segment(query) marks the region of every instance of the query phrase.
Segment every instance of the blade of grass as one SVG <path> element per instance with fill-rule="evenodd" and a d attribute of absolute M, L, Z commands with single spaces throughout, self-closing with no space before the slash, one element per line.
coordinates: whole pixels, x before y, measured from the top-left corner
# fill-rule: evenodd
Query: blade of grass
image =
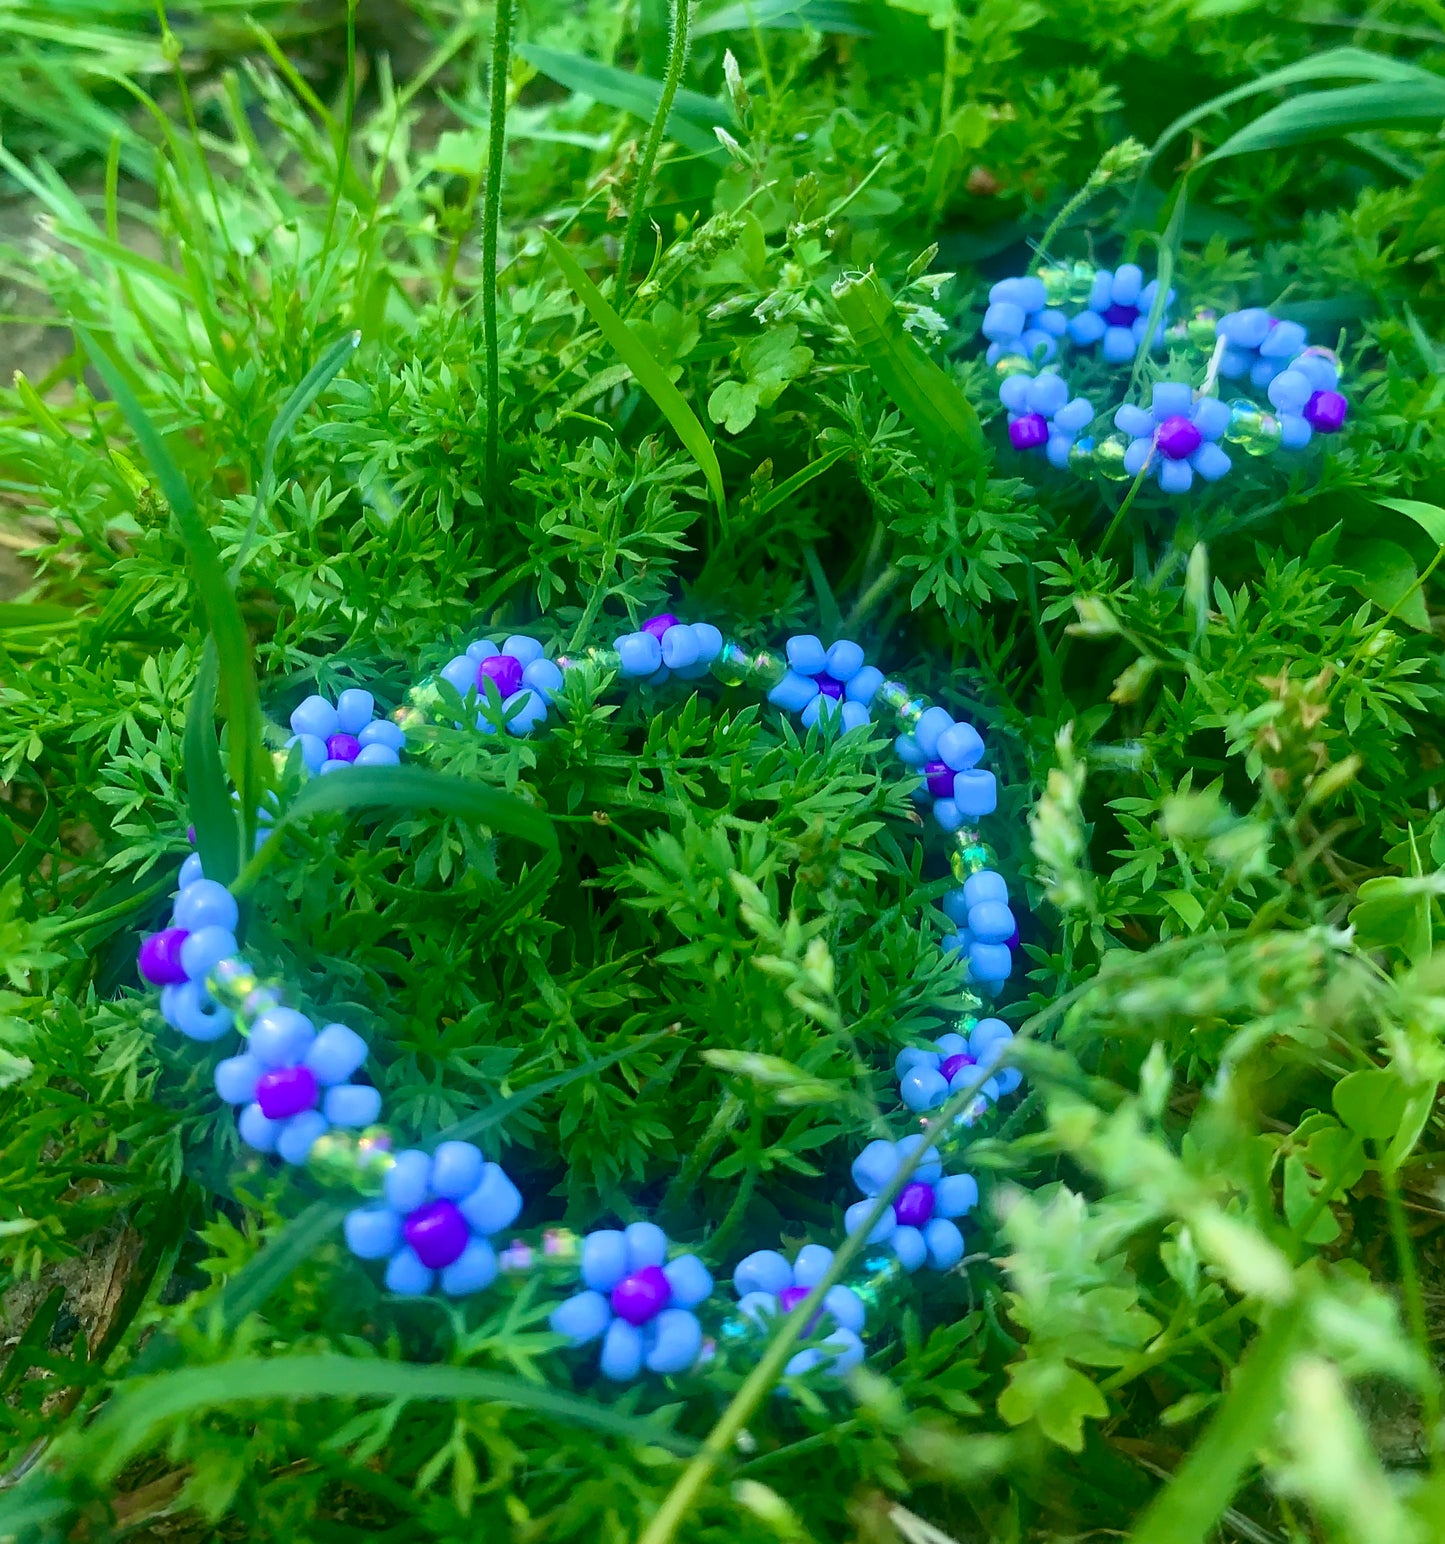
<path fill-rule="evenodd" d="M 214 637 L 206 638 L 187 715 L 184 739 L 184 763 L 190 819 L 196 834 L 196 845 L 205 875 L 228 886 L 239 872 L 240 850 L 236 816 L 228 792 L 214 725 L 218 675 L 218 663 Z"/>
<path fill-rule="evenodd" d="M 501 186 L 504 167 L 511 40 L 518 0 L 500 0 L 496 8 L 490 74 L 488 161 L 482 228 L 482 292 L 487 402 L 485 453 L 485 475 L 489 496 L 498 501 L 502 492 L 499 475 L 500 411 L 500 369 L 497 317 L 497 239 L 500 216 Z"/>
<path fill-rule="evenodd" d="M 727 529 L 727 512 L 720 465 L 711 441 L 695 414 L 638 335 L 631 330 L 590 280 L 570 251 L 545 230 L 542 236 L 552 257 L 583 303 L 604 338 L 628 366 L 639 386 L 646 391 L 702 470 L 717 507 L 724 535 Z"/>
<path fill-rule="evenodd" d="M 1205 166 L 1232 157 L 1375 129 L 1407 127 L 1438 126 L 1445 118 L 1445 79 L 1433 78 L 1362 85 L 1299 95 L 1267 111 L 1226 140 L 1200 163 Z"/>
<path fill-rule="evenodd" d="M 764 514 L 791 498 L 810 482 L 819 476 L 847 454 L 847 447 L 840 447 L 827 452 L 773 488 L 759 500 L 756 507 L 758 514 Z"/>
<path fill-rule="evenodd" d="M 728 4 L 697 23 L 694 28 L 695 35 L 700 37 L 731 31 L 748 31 L 754 28 L 797 31 L 813 30 L 821 33 L 865 37 L 874 35 L 864 22 L 864 8 L 853 0 L 756 0 L 742 0 L 742 3 Z"/>

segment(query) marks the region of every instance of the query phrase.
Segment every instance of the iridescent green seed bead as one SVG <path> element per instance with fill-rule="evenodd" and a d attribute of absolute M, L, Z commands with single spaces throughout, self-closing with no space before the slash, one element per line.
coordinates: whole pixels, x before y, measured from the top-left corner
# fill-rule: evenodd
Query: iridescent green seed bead
<path fill-rule="evenodd" d="M 760 649 L 752 656 L 745 683 L 763 693 L 769 692 L 781 682 L 788 673 L 788 665 L 786 655 L 770 649 Z"/>
<path fill-rule="evenodd" d="M 306 1159 L 306 1169 L 317 1182 L 327 1188 L 353 1191 L 361 1196 L 372 1197 L 382 1194 L 386 1175 L 395 1163 L 392 1136 L 386 1128 L 374 1125 L 358 1133 L 338 1128 L 329 1129 L 315 1141 Z"/>
<path fill-rule="evenodd" d="M 1044 283 L 1047 304 L 1052 307 L 1068 303 L 1072 298 L 1072 273 L 1068 267 L 1051 265 L 1039 269 L 1036 276 Z"/>
<path fill-rule="evenodd" d="M 1248 399 L 1240 398 L 1230 402 L 1231 420 L 1224 432 L 1225 440 L 1240 447 L 1247 454 L 1257 457 L 1269 454 L 1279 446 L 1282 430 L 1276 415 L 1262 409 Z"/>
<path fill-rule="evenodd" d="M 1090 297 L 1098 271 L 1095 265 L 1082 260 L 1073 263 L 1070 269 L 1070 290 L 1069 299 L 1075 303 L 1080 304 L 1087 302 Z"/>
<path fill-rule="evenodd" d="M 217 1002 L 231 1011 L 243 1030 L 262 1013 L 286 1003 L 280 984 L 263 980 L 244 957 L 236 956 L 218 962 L 207 975 L 205 982 L 206 989 Z"/>
<path fill-rule="evenodd" d="M 862 1259 L 856 1276 L 850 1276 L 846 1283 L 862 1301 L 871 1320 L 894 1299 L 905 1274 L 900 1261 L 891 1251 L 872 1250 Z"/>
<path fill-rule="evenodd" d="M 996 376 L 1001 380 L 1022 374 L 1033 375 L 1034 371 L 1032 363 L 1022 355 L 1017 353 L 1007 353 L 998 358 L 993 368 Z"/>
<path fill-rule="evenodd" d="M 1070 470 L 1086 474 L 1094 465 L 1095 442 L 1092 436 L 1085 436 L 1076 440 L 1070 447 L 1068 459 Z"/>
<path fill-rule="evenodd" d="M 1217 311 L 1207 308 L 1199 308 L 1184 325 L 1189 343 L 1200 351 L 1206 353 L 1213 350 L 1216 340 Z"/>
<path fill-rule="evenodd" d="M 901 730 L 906 733 L 911 733 L 917 726 L 919 722 L 932 705 L 929 699 L 922 697 L 912 697 L 896 711 L 896 718 Z"/>
<path fill-rule="evenodd" d="M 950 868 L 956 880 L 961 884 L 980 871 L 996 867 L 996 856 L 990 847 L 977 839 L 976 833 L 968 833 L 969 840 L 957 841 L 958 837 L 967 833 L 960 832 L 955 834 L 954 844 L 950 853 Z"/>
<path fill-rule="evenodd" d="M 1093 465 L 1101 475 L 1109 480 L 1119 482 L 1129 481 L 1131 477 L 1125 466 L 1125 458 L 1130 442 L 1121 434 L 1113 433 L 1098 441 L 1093 448 Z"/>
<path fill-rule="evenodd" d="M 879 685 L 874 699 L 883 706 L 896 713 L 907 704 L 911 697 L 911 692 L 905 683 L 895 680 L 885 680 Z"/>
<path fill-rule="evenodd" d="M 717 655 L 711 662 L 709 668 L 712 675 L 726 686 L 739 687 L 747 682 L 754 664 L 753 658 L 735 639 L 727 638 L 723 642 Z"/>

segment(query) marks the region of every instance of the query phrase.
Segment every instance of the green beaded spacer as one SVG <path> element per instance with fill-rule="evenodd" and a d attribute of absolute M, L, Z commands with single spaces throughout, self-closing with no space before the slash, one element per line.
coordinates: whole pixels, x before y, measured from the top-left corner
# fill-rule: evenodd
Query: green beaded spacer
<path fill-rule="evenodd" d="M 960 885 L 973 875 L 996 866 L 997 858 L 992 848 L 980 840 L 976 831 L 963 828 L 953 834 L 949 861 L 951 872 Z"/>
<path fill-rule="evenodd" d="M 856 1274 L 849 1272 L 843 1282 L 863 1301 L 870 1323 L 874 1321 L 876 1315 L 896 1303 L 907 1274 L 897 1256 L 890 1251 L 873 1249 L 866 1254 L 856 1268 Z"/>
<path fill-rule="evenodd" d="M 1122 482 L 1131 480 L 1131 474 L 1126 470 L 1125 459 L 1130 441 L 1120 433 L 1113 433 L 1096 442 L 1093 449 L 1093 464 L 1100 474 L 1111 481 Z"/>
<path fill-rule="evenodd" d="M 758 650 L 752 657 L 746 684 L 765 694 L 769 692 L 783 680 L 789 671 L 786 655 L 767 648 Z"/>
<path fill-rule="evenodd" d="M 1259 457 L 1269 454 L 1279 447 L 1282 435 L 1281 425 L 1274 414 L 1264 410 L 1248 399 L 1239 398 L 1230 402 L 1231 420 L 1223 435 L 1227 442 L 1237 445 L 1251 456 Z"/>
<path fill-rule="evenodd" d="M 497 1254 L 499 1270 L 504 1277 L 517 1281 L 536 1275 L 548 1280 L 568 1280 L 581 1268 L 582 1237 L 572 1229 L 564 1227 L 550 1227 L 542 1230 L 536 1244 L 524 1238 L 515 1238 Z"/>
<path fill-rule="evenodd" d="M 1193 315 L 1184 325 L 1187 340 L 1191 345 L 1202 353 L 1210 353 L 1215 346 L 1217 335 L 1217 312 L 1207 308 L 1202 308 L 1195 311 Z"/>
<path fill-rule="evenodd" d="M 710 662 L 709 669 L 711 674 L 724 685 L 730 687 L 739 687 L 747 682 L 754 663 L 753 657 L 735 639 L 727 638 L 723 642 L 716 657 Z"/>
<path fill-rule="evenodd" d="M 204 985 L 207 991 L 221 1006 L 229 1010 L 243 1031 L 261 1014 L 286 1004 L 281 983 L 262 979 L 251 964 L 240 955 L 217 962 L 207 974 Z"/>
<path fill-rule="evenodd" d="M 1069 450 L 1069 470 L 1079 473 L 1087 473 L 1094 465 L 1095 442 L 1092 436 L 1084 436 L 1074 441 Z"/>
<path fill-rule="evenodd" d="M 381 1126 L 371 1126 L 358 1133 L 333 1127 L 316 1139 L 306 1159 L 306 1169 L 318 1183 L 329 1189 L 349 1190 L 366 1197 L 382 1195 L 386 1175 L 394 1165 L 393 1139 L 388 1129 Z"/>

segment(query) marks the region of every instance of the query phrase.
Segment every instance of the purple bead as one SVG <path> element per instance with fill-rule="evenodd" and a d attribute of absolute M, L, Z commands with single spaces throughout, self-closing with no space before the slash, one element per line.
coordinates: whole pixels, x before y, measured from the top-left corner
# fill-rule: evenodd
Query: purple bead
<path fill-rule="evenodd" d="M 1140 315 L 1138 307 L 1115 303 L 1110 305 L 1102 314 L 1102 318 L 1107 325 L 1113 327 L 1130 328 Z"/>
<path fill-rule="evenodd" d="M 1314 429 L 1323 433 L 1336 433 L 1342 428 L 1348 413 L 1348 401 L 1341 393 L 1331 390 L 1313 392 L 1303 410 L 1303 416 Z"/>
<path fill-rule="evenodd" d="M 782 1290 L 777 1296 L 783 1314 L 789 1313 L 810 1295 L 811 1288 L 800 1286 L 790 1286 Z M 811 1317 L 804 1326 L 803 1333 L 810 1336 L 816 1331 L 821 1315 L 821 1310 Z"/>
<path fill-rule="evenodd" d="M 975 1059 L 966 1054 L 958 1053 L 945 1058 L 939 1069 L 942 1076 L 950 1082 L 957 1073 L 964 1068 L 976 1065 Z"/>
<path fill-rule="evenodd" d="M 347 762 L 353 762 L 361 751 L 360 740 L 354 735 L 343 732 L 338 732 L 327 739 L 326 744 L 328 759 Z"/>
<path fill-rule="evenodd" d="M 1161 422 L 1155 434 L 1155 443 L 1162 454 L 1171 460 L 1185 460 L 1197 450 L 1202 442 L 1201 432 L 1190 419 L 1182 415 L 1176 414 L 1167 417 Z"/>
<path fill-rule="evenodd" d="M 484 684 L 487 679 L 491 680 L 504 700 L 521 689 L 523 682 L 523 665 L 514 655 L 498 654 L 484 658 L 478 666 L 477 679 L 478 690 L 484 691 Z"/>
<path fill-rule="evenodd" d="M 314 1073 L 306 1065 L 296 1065 L 267 1072 L 257 1081 L 255 1098 L 267 1120 L 283 1120 L 315 1108 L 318 1096 L 318 1085 Z"/>
<path fill-rule="evenodd" d="M 1006 946 L 1012 950 L 1016 950 L 1020 945 L 1021 940 L 1018 925 L 1016 923 L 1012 933 L 1006 942 Z"/>
<path fill-rule="evenodd" d="M 661 642 L 662 636 L 669 628 L 678 624 L 678 618 L 672 613 L 663 613 L 650 618 L 643 623 L 641 630 L 651 634 Z"/>
<path fill-rule="evenodd" d="M 435 1271 L 453 1264 L 464 1252 L 469 1241 L 470 1231 L 465 1218 L 452 1200 L 438 1199 L 425 1204 L 408 1214 L 403 1226 L 403 1236 L 425 1266 Z"/>
<path fill-rule="evenodd" d="M 639 1326 L 651 1320 L 667 1306 L 673 1291 L 661 1266 L 651 1265 L 623 1278 L 612 1291 L 610 1300 L 613 1312 L 630 1324 Z"/>
<path fill-rule="evenodd" d="M 1009 440 L 1016 450 L 1022 451 L 1036 448 L 1045 444 L 1049 437 L 1047 420 L 1039 413 L 1029 413 L 1013 420 L 1008 427 Z"/>
<path fill-rule="evenodd" d="M 138 968 L 143 979 L 155 986 L 180 985 L 188 979 L 180 961 L 181 947 L 189 935 L 186 929 L 171 927 L 152 935 L 144 940 L 138 953 Z"/>
<path fill-rule="evenodd" d="M 189 843 L 194 847 L 196 844 L 196 829 L 193 823 L 187 827 L 187 835 Z"/>
<path fill-rule="evenodd" d="M 843 684 L 824 672 L 812 678 L 822 696 L 826 696 L 835 701 L 842 698 L 844 690 Z"/>
<path fill-rule="evenodd" d="M 933 797 L 947 799 L 953 797 L 955 773 L 944 761 L 931 761 L 926 763 L 923 769 L 928 791 Z"/>
<path fill-rule="evenodd" d="M 935 1205 L 934 1191 L 931 1185 L 914 1180 L 905 1187 L 893 1205 L 898 1225 L 921 1229 L 932 1217 Z"/>

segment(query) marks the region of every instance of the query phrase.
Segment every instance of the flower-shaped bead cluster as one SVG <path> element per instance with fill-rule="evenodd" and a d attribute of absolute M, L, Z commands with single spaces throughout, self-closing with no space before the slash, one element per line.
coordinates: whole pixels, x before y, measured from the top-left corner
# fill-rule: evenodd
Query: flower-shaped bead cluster
<path fill-rule="evenodd" d="M 257 1152 L 275 1153 L 291 1165 L 304 1163 L 314 1143 L 329 1127 L 358 1128 L 374 1123 L 381 1111 L 379 1090 L 349 1081 L 367 1059 L 367 1043 L 351 1029 L 339 1023 L 327 1024 L 318 1034 L 310 1020 L 292 1008 L 275 1007 L 257 1016 L 251 1025 L 246 1052 L 218 1063 L 215 1074 L 216 1091 L 226 1103 L 242 1107 L 237 1127 L 242 1140 Z"/>
<path fill-rule="evenodd" d="M 739 1297 L 739 1311 L 761 1329 L 768 1329 L 772 1320 L 784 1316 L 804 1301 L 830 1268 L 834 1251 L 811 1243 L 802 1247 L 793 1263 L 777 1251 L 761 1250 L 747 1256 L 734 1268 L 733 1285 Z M 827 1290 L 819 1310 L 804 1329 L 810 1339 L 818 1333 L 825 1321 L 833 1326 L 818 1346 L 804 1347 L 789 1360 L 785 1370 L 788 1376 L 799 1376 L 824 1363 L 831 1376 L 841 1377 L 864 1360 L 864 1348 L 860 1335 L 866 1316 L 865 1306 L 855 1291 L 840 1284 Z"/>
<path fill-rule="evenodd" d="M 335 704 L 316 694 L 308 697 L 290 714 L 291 739 L 286 742 L 287 747 L 299 744 L 304 764 L 312 775 L 325 775 L 350 766 L 397 766 L 405 742 L 402 730 L 388 719 L 376 717 L 374 696 L 369 692 L 355 687 L 341 692 Z"/>
<path fill-rule="evenodd" d="M 1100 344 L 1102 357 L 1107 363 L 1122 364 L 1132 359 L 1145 336 L 1149 313 L 1157 295 L 1157 281 L 1144 282 L 1142 270 L 1136 264 L 1122 264 L 1115 270 L 1097 270 L 1085 309 L 1068 321 L 1068 333 L 1074 344 L 1085 347 Z M 1161 320 L 1150 343 L 1151 348 L 1160 348 L 1164 341 L 1164 324 Z M 1171 289 L 1166 300 L 1165 315 L 1176 296 Z"/>
<path fill-rule="evenodd" d="M 991 1073 L 978 1088 L 978 1102 L 966 1113 L 969 1120 L 975 1119 L 987 1105 L 1017 1090 L 1023 1077 L 1015 1067 L 996 1067 L 1014 1033 L 1001 1019 L 987 1018 L 979 1021 L 968 1038 L 951 1032 L 936 1038 L 931 1049 L 908 1047 L 899 1053 L 895 1063 L 901 1100 L 910 1110 L 920 1113 L 941 1107 L 949 1098 L 976 1083 L 982 1071 Z"/>
<path fill-rule="evenodd" d="M 446 664 L 438 674 L 464 699 L 473 691 L 482 707 L 475 718 L 475 728 L 485 733 L 496 732 L 499 716 L 509 733 L 522 737 L 545 721 L 554 696 L 563 683 L 562 670 L 547 657 L 540 641 L 527 635 L 511 635 L 499 645 L 491 639 L 478 639 Z"/>
<path fill-rule="evenodd" d="M 698 1257 L 685 1254 L 669 1261 L 667 1236 L 654 1224 L 636 1221 L 624 1230 L 597 1230 L 582 1240 L 581 1274 L 585 1289 L 558 1305 L 550 1317 L 551 1327 L 577 1347 L 601 1338 L 600 1369 L 605 1377 L 621 1383 L 635 1378 L 643 1367 L 660 1375 L 681 1373 L 694 1365 L 703 1347 L 702 1329 L 693 1310 L 711 1295 L 714 1281 Z"/>
<path fill-rule="evenodd" d="M 1018 276 L 1001 280 L 992 286 L 981 330 L 990 344 L 985 357 L 991 366 L 1002 358 L 1014 356 L 1041 363 L 1053 358 L 1068 324 L 1064 312 L 1048 307 L 1046 287 L 1040 278 L 1029 276 Z"/>
<path fill-rule="evenodd" d="M 1271 403 L 1278 409 L 1281 434 L 1280 444 L 1286 450 L 1304 449 L 1315 433 L 1332 434 L 1342 430 L 1349 411 L 1348 399 L 1338 390 L 1339 376 L 1333 353 L 1324 349 L 1305 349 L 1270 380 L 1267 390 Z"/>
<path fill-rule="evenodd" d="M 1189 490 L 1196 475 L 1208 483 L 1227 475 L 1233 463 L 1218 442 L 1231 425 L 1231 407 L 1212 395 L 1195 398 L 1191 386 L 1181 382 L 1158 382 L 1153 386 L 1150 410 L 1126 403 L 1115 413 L 1115 426 L 1132 440 L 1125 453 L 1124 468 L 1131 477 L 1150 464 L 1164 493 L 1178 494 Z"/>
<path fill-rule="evenodd" d="M 704 677 L 723 644 L 721 631 L 709 623 L 683 624 L 673 613 L 662 613 L 647 619 L 640 630 L 619 636 L 614 642 L 623 678 L 642 679 L 658 686 L 673 676 L 687 680 Z"/>
<path fill-rule="evenodd" d="M 1071 449 L 1078 436 L 1092 421 L 1095 415 L 1091 402 L 1085 396 L 1070 398 L 1067 382 L 1057 372 L 1045 371 L 1036 376 L 1016 375 L 1006 378 L 999 386 L 1000 399 L 1009 414 L 1008 429 L 1010 443 L 1019 451 L 1042 449 L 1051 464 L 1061 469 L 1068 468 Z"/>
<path fill-rule="evenodd" d="M 143 980 L 161 988 L 161 1013 L 166 1022 L 191 1039 L 204 1042 L 217 1040 L 231 1028 L 233 1014 L 214 999 L 206 986 L 206 978 L 216 964 L 239 953 L 234 931 L 240 914 L 237 903 L 226 887 L 201 875 L 198 855 L 192 855 L 182 868 L 182 884 L 169 926 L 142 941 L 137 964 Z"/>
<path fill-rule="evenodd" d="M 945 946 L 965 952 L 968 956 L 971 974 L 975 979 L 986 981 L 1006 979 L 1010 972 L 1012 951 L 1019 943 L 1017 922 L 1010 907 L 1006 881 L 994 870 L 983 870 L 966 878 L 963 887 L 948 892 L 943 898 L 942 909 L 959 930 L 945 939 Z"/>
<path fill-rule="evenodd" d="M 977 766 L 985 751 L 983 739 L 972 725 L 955 721 L 946 709 L 935 705 L 924 710 L 910 731 L 895 738 L 895 752 L 904 763 L 918 769 L 924 777 L 927 794 L 932 797 L 934 818 L 945 831 L 954 831 L 968 821 L 993 813 L 997 806 L 997 785 L 994 773 Z"/>
<path fill-rule="evenodd" d="M 963 1235 L 952 1219 L 965 1214 L 978 1202 L 978 1183 L 968 1174 L 945 1175 L 937 1153 L 930 1151 L 868 1236 L 868 1242 L 889 1246 L 907 1271 L 913 1272 L 926 1263 L 937 1271 L 952 1268 L 964 1255 Z M 879 1138 L 868 1145 L 852 1165 L 852 1177 L 866 1199 L 850 1206 L 845 1213 L 845 1228 L 850 1235 L 859 1231 L 874 1208 L 874 1199 L 890 1184 L 899 1168 L 925 1140 L 920 1133 L 895 1142 Z"/>
<path fill-rule="evenodd" d="M 523 1207 L 520 1192 L 497 1163 L 486 1161 L 478 1148 L 464 1141 L 442 1142 L 432 1156 L 415 1148 L 399 1152 L 384 1179 L 381 1202 L 349 1212 L 344 1223 L 345 1238 L 353 1254 L 364 1260 L 386 1260 L 385 1286 L 398 1295 L 421 1296 L 437 1286 L 448 1296 L 464 1296 L 486 1288 L 498 1273 L 498 1260 L 490 1238 L 513 1223 Z"/>
<path fill-rule="evenodd" d="M 849 640 L 840 640 L 826 648 L 816 635 L 795 635 L 786 641 L 787 672 L 768 694 L 768 701 L 788 711 L 798 712 L 806 728 L 821 720 L 847 731 L 871 722 L 869 706 L 883 681 L 882 672 L 867 664 L 862 647 Z"/>
<path fill-rule="evenodd" d="M 1216 337 L 1225 340 L 1225 346 L 1219 356 L 1218 373 L 1226 379 L 1248 379 L 1256 388 L 1263 389 L 1307 346 L 1308 336 L 1304 327 L 1295 322 L 1275 318 L 1262 308 L 1247 308 L 1220 316 L 1215 325 Z"/>

